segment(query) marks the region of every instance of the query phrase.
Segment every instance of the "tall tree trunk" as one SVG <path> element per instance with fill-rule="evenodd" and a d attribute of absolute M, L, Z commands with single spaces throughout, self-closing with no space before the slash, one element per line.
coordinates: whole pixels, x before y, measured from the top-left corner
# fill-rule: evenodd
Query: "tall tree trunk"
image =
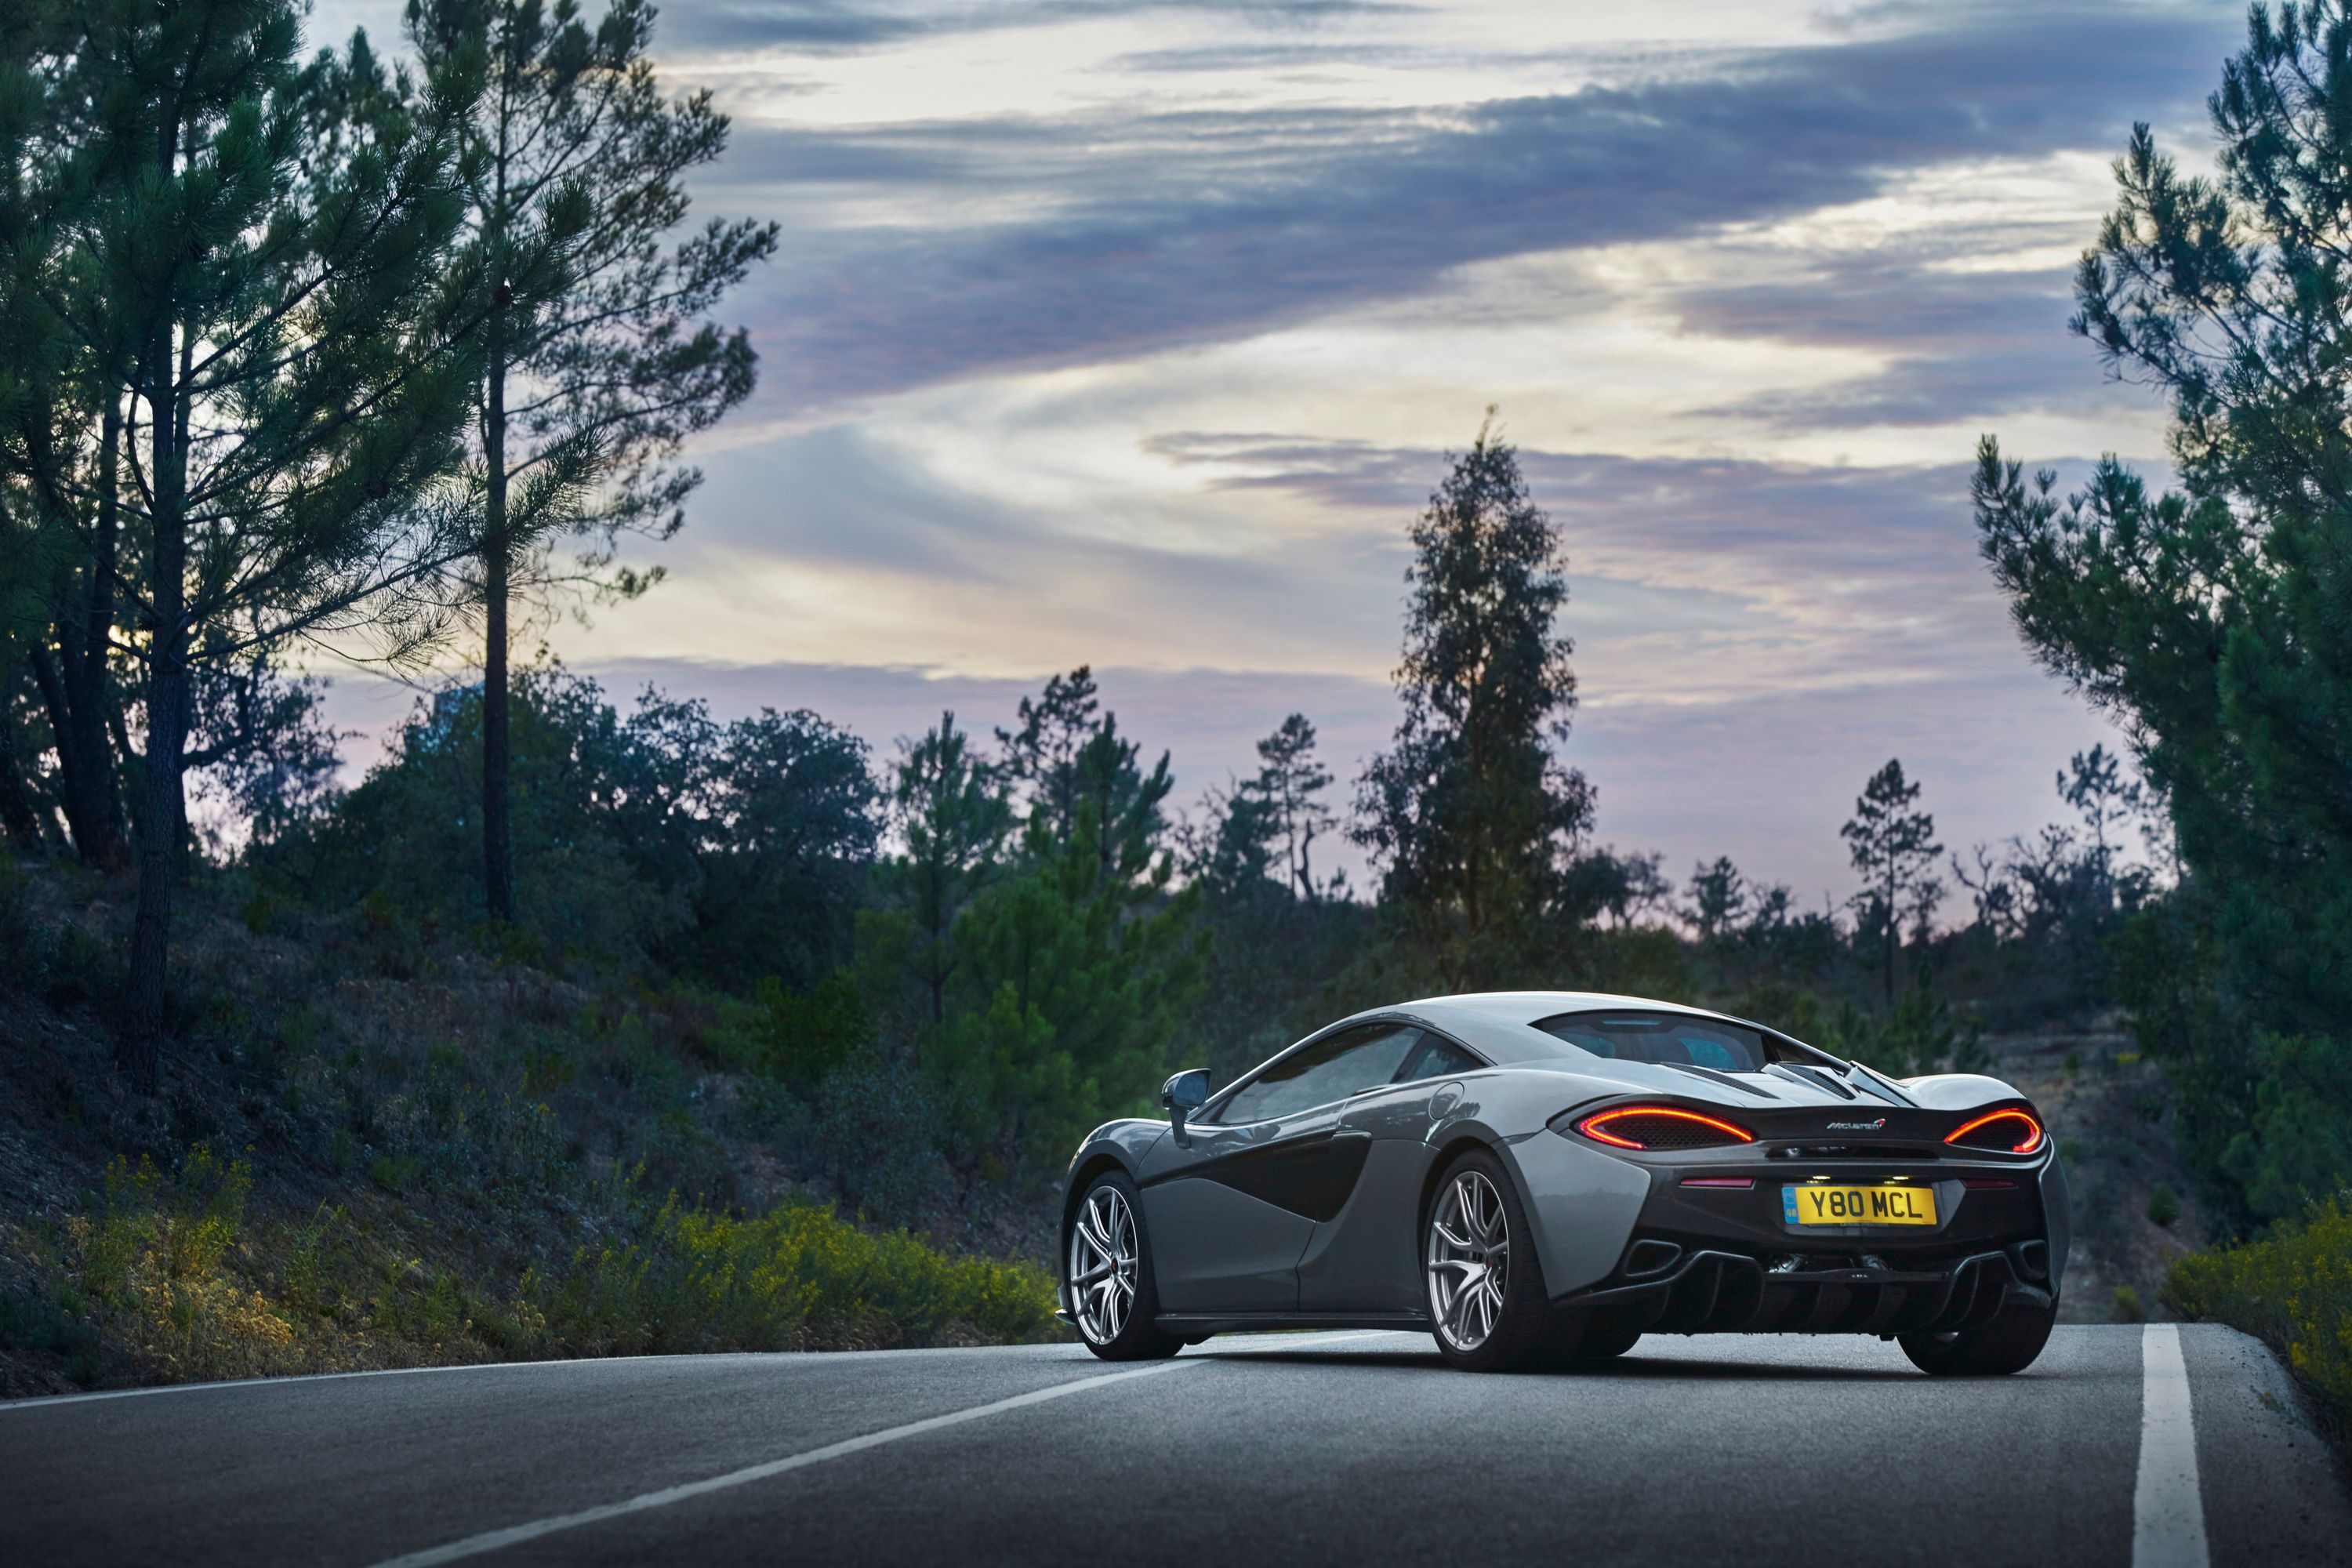
<path fill-rule="evenodd" d="M 138 850 L 139 889 L 131 954 L 128 1025 L 118 1047 L 117 1063 L 142 1091 L 155 1089 L 161 1043 L 168 1029 L 168 963 L 173 896 L 184 816 L 183 776 L 178 759 L 184 744 L 189 686 L 185 626 L 180 625 L 170 636 L 157 635 L 151 654 L 148 689 L 149 732 Z M 167 536 L 158 519 L 158 588 L 170 561 L 184 561 L 184 539 Z M 174 622 L 179 618 L 181 595 L 174 593 L 169 613 Z M 164 619 L 164 594 L 157 593 L 158 620 Z"/>
<path fill-rule="evenodd" d="M 510 709 L 509 658 L 509 612 L 510 543 L 507 536 L 505 366 L 495 327 L 486 384 L 485 441 L 488 484 L 484 552 L 485 565 L 486 628 L 482 720 L 482 820 L 486 903 L 492 921 L 511 922 L 515 917 L 510 808 Z"/>
<path fill-rule="evenodd" d="M 151 432 L 152 541 L 149 584 L 152 616 L 148 658 L 147 736 L 138 821 L 138 895 L 131 943 L 125 1026 L 118 1037 L 117 1066 L 142 1093 L 156 1089 L 162 1042 L 169 1027 L 169 959 L 173 896 L 184 812 L 182 765 L 189 711 L 191 648 L 186 601 L 186 410 L 174 357 L 173 324 L 160 327 L 146 353 Z M 175 142 L 167 130 L 161 160 L 167 175 L 173 165 Z"/>

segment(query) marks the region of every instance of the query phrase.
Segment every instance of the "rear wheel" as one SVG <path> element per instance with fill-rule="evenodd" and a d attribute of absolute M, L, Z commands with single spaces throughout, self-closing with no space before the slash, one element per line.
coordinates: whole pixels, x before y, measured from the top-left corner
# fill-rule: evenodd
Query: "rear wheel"
<path fill-rule="evenodd" d="M 1158 1310 L 1148 1238 L 1133 1184 L 1123 1173 L 1110 1172 L 1097 1178 L 1082 1196 L 1070 1229 L 1066 1278 L 1072 1318 L 1088 1349 L 1099 1358 L 1114 1361 L 1160 1359 L 1174 1355 L 1186 1342 L 1159 1331 L 1153 1321 Z"/>
<path fill-rule="evenodd" d="M 2038 1301 L 2013 1295 L 1989 1321 L 1975 1329 L 1943 1334 L 1917 1333 L 1900 1336 L 1900 1343 L 1906 1355 L 1922 1370 L 1935 1375 L 2001 1375 L 2020 1372 L 2038 1358 L 2051 1333 L 2055 1320 L 2056 1301 L 2045 1296 Z"/>
<path fill-rule="evenodd" d="M 1522 1371 L 1557 1364 L 1573 1352 L 1577 1322 L 1550 1311 L 1532 1244 L 1531 1232 L 1512 1184 L 1496 1158 L 1482 1150 L 1458 1156 L 1442 1176 L 1424 1222 L 1424 1287 L 1438 1349 L 1449 1364 L 1469 1371 Z"/>

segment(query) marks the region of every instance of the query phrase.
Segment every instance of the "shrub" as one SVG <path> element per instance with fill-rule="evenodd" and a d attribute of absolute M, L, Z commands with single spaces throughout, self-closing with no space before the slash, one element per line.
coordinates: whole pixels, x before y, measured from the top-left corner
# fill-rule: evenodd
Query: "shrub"
<path fill-rule="evenodd" d="M 2112 1302 L 2112 1318 L 2116 1322 L 2137 1322 L 2143 1320 L 2144 1310 L 2137 1289 L 2130 1286 L 2118 1286 L 2114 1289 Z"/>
<path fill-rule="evenodd" d="M 531 1352 L 560 1355 L 854 1347 L 1035 1340 L 1052 1332 L 1053 1289 L 1049 1276 L 1034 1265 L 944 1255 L 905 1232 L 871 1235 L 814 1205 L 790 1201 L 761 1216 L 739 1218 L 667 1205 L 654 1215 L 638 1239 L 579 1251 L 560 1276 L 526 1275 L 523 1305 L 505 1331 L 522 1333 Z"/>
<path fill-rule="evenodd" d="M 2352 1423 L 2352 1194 L 2341 1194 L 2311 1205 L 2300 1220 L 2279 1222 L 2261 1239 L 2184 1258 L 2174 1266 L 2163 1289 L 2164 1299 L 2185 1316 L 2220 1321 L 2263 1339 L 2283 1355 L 2342 1431 Z"/>
<path fill-rule="evenodd" d="M 2168 1186 L 2158 1186 L 2150 1194 L 2147 1209 L 2147 1216 L 2151 1222 L 2160 1226 L 2168 1227 L 2177 1222 L 2180 1214 L 2179 1200 Z"/>
<path fill-rule="evenodd" d="M 71 1231 L 81 1253 L 80 1287 L 114 1314 L 140 1352 L 160 1364 L 169 1379 L 235 1377 L 298 1370 L 292 1326 L 266 1299 L 229 1278 L 223 1268 L 242 1230 L 252 1176 L 244 1162 L 223 1163 L 198 1144 L 167 1177 L 146 1159 L 134 1168 L 119 1159 L 109 1168 L 104 1200 L 97 1216 L 72 1221 Z"/>

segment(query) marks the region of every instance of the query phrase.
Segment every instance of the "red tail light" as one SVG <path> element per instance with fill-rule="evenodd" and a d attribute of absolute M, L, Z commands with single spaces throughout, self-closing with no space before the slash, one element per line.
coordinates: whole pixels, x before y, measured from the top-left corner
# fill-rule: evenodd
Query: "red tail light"
<path fill-rule="evenodd" d="M 1618 1147 L 1655 1152 L 1724 1146 L 1755 1142 L 1752 1132 L 1729 1121 L 1675 1107 L 1647 1105 L 1616 1107 L 1587 1116 L 1575 1123 L 1576 1131 L 1591 1139 Z"/>
<path fill-rule="evenodd" d="M 2043 1142 L 2044 1130 L 2035 1116 L 2020 1108 L 2004 1108 L 1969 1121 L 1946 1137 L 1946 1143 L 1971 1147 L 1995 1149 L 2021 1154 L 2034 1152 Z"/>

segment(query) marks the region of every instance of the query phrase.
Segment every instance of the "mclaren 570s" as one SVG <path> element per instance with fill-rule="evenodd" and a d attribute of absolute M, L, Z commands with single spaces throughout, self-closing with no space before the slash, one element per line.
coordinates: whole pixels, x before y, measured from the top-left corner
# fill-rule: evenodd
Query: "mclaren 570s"
<path fill-rule="evenodd" d="M 1060 1256 L 1062 1315 L 1104 1359 L 1160 1358 L 1222 1331 L 1361 1327 L 1429 1331 L 1446 1362 L 1470 1371 L 1589 1364 L 1622 1353 L 1644 1334 L 1757 1331 L 1873 1334 L 1897 1341 L 1917 1367 L 1936 1374 L 2011 1373 L 2034 1361 L 2052 1330 L 2070 1235 L 2064 1175 L 2037 1110 L 2010 1084 L 1970 1073 L 1892 1079 L 1754 1023 L 1683 1006 L 1601 994 L 1533 992 L 1447 996 L 1373 1010 L 1335 1022 L 1213 1093 L 1206 1071 L 1178 1072 L 1161 1092 L 1162 1118 L 1112 1121 L 1086 1137 L 1071 1164 Z"/>

